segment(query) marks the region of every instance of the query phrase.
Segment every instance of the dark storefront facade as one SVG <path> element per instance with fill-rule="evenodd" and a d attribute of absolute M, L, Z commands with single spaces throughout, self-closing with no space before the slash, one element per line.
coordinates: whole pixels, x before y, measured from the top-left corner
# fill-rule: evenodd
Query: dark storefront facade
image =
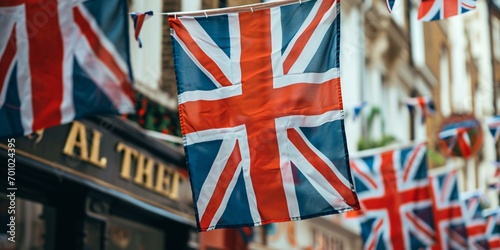
<path fill-rule="evenodd" d="M 116 117 L 95 117 L 48 129 L 28 137 L 18 137 L 11 146 L 15 146 L 14 169 L 2 168 L 2 195 L 0 199 L 1 230 L 0 249 L 51 249 L 64 250 L 75 249 L 96 250 L 100 249 L 113 250 L 184 249 L 198 249 L 189 183 L 182 151 L 144 135 L 134 124 Z M 0 144 L 0 161 L 3 167 L 12 162 L 8 142 L 5 138 Z M 8 234 L 11 216 L 15 216 L 15 238 Z M 9 197 L 12 191 L 15 195 L 15 215 L 9 208 L 12 204 Z M 14 239 L 17 244 L 11 244 L 8 238 Z"/>

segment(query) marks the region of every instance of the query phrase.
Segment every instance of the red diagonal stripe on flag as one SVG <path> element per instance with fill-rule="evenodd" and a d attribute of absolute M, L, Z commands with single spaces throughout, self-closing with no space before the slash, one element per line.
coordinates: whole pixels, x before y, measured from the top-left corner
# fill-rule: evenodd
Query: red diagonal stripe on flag
<path fill-rule="evenodd" d="M 325 162 L 305 143 L 303 139 L 295 129 L 288 129 L 287 132 L 288 137 L 290 140 L 311 164 L 313 166 L 326 178 L 332 187 L 341 195 L 345 202 L 353 208 L 357 206 L 357 200 L 353 194 L 353 191 L 342 182 L 339 178 Z"/>
<path fill-rule="evenodd" d="M 239 147 L 239 143 L 236 142 L 235 146 L 225 166 L 217 183 L 211 198 L 202 217 L 200 220 L 200 227 L 205 229 L 210 227 L 210 224 L 213 218 L 220 206 L 225 195 L 231 180 L 232 180 L 238 165 L 242 160 Z"/>
<path fill-rule="evenodd" d="M 353 170 L 357 172 L 356 173 L 369 183 L 371 185 L 370 189 L 377 189 L 377 185 L 368 174 L 366 174 L 362 171 L 359 168 L 355 162 L 356 161 L 351 161 L 350 165 Z"/>
<path fill-rule="evenodd" d="M 132 101 L 135 100 L 135 96 L 134 92 L 130 83 L 129 76 L 123 71 L 115 60 L 115 58 L 106 48 L 101 42 L 99 38 L 92 29 L 91 25 L 86 19 L 84 15 L 78 7 L 74 7 L 73 11 L 75 23 L 76 23 L 88 42 L 94 53 L 99 59 L 113 74 L 117 79 L 121 87 L 124 92 Z"/>
<path fill-rule="evenodd" d="M 179 39 L 183 41 L 187 48 L 206 69 L 222 86 L 231 86 L 232 84 L 230 80 L 229 80 L 218 66 L 201 48 L 191 36 L 188 32 L 184 25 L 182 24 L 180 20 L 171 18 L 170 23 L 173 25 L 179 26 L 175 30 L 176 34 L 179 38 Z"/>
<path fill-rule="evenodd" d="M 312 21 L 302 34 L 297 40 L 283 64 L 283 70 L 286 75 L 297 60 L 305 46 L 310 39 L 313 33 L 316 29 L 318 25 L 323 17 L 335 2 L 336 1 L 323 1 L 320 6 L 317 13 Z"/>
<path fill-rule="evenodd" d="M 372 242 L 369 243 L 367 249 L 371 250 L 374 249 L 375 249 L 377 241 L 377 240 L 379 236 L 378 232 L 379 232 L 383 224 L 383 222 L 380 218 L 378 222 L 375 226 L 373 231 L 373 235 Z"/>
<path fill-rule="evenodd" d="M 403 181 L 406 182 L 407 182 L 409 177 L 410 171 L 413 168 L 411 167 L 415 161 L 416 158 L 419 154 L 420 149 L 423 147 L 423 144 L 419 144 L 411 153 L 411 157 L 406 164 L 404 170 Z"/>

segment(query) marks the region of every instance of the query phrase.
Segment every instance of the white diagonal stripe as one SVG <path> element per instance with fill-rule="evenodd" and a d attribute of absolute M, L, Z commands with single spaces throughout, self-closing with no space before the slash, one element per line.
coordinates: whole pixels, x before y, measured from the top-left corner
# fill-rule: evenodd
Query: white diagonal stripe
<path fill-rule="evenodd" d="M 187 102 L 196 101 L 202 101 L 200 100 L 206 101 L 219 100 L 240 95 L 242 95 L 242 84 L 237 84 L 239 85 L 234 85 L 222 88 L 218 88 L 213 90 L 200 90 L 188 91 L 181 93 L 178 97 L 180 105 Z"/>
<path fill-rule="evenodd" d="M 287 58 L 297 41 L 306 29 L 309 26 L 316 16 L 319 9 L 322 3 L 322 1 L 316 1 L 316 2 L 306 18 L 301 26 L 289 43 L 283 54 L 282 58 L 283 60 Z"/>
<path fill-rule="evenodd" d="M 235 149 L 236 139 L 232 138 L 228 138 L 222 142 L 218 153 L 203 184 L 201 187 L 199 196 L 196 202 L 200 220 L 203 216 L 214 192 L 217 184 L 221 181 L 226 181 L 220 179 L 223 172 L 232 153 Z"/>
<path fill-rule="evenodd" d="M 186 145 L 190 145 L 202 142 L 218 140 L 223 140 L 229 138 L 228 136 L 234 137 L 234 139 L 241 139 L 245 138 L 246 134 L 246 130 L 245 125 L 241 125 L 230 128 L 210 129 L 207 130 L 199 131 L 187 134 L 184 136 Z"/>
<path fill-rule="evenodd" d="M 32 128 L 34 120 L 34 116 L 32 106 L 32 97 L 31 80 L 29 56 L 29 47 L 28 34 L 26 28 L 26 22 L 25 18 L 17 20 L 16 30 L 17 46 L 17 82 L 18 92 L 20 103 L 21 119 L 21 123 L 25 134 L 29 134 L 32 132 Z M 18 7 L 21 8 L 23 13 L 25 13 L 25 5 Z"/>
<path fill-rule="evenodd" d="M 230 57 L 231 66 L 230 64 L 231 72 L 230 79 L 233 85 L 237 85 L 241 84 L 241 37 L 240 30 L 239 15 L 236 13 L 229 13 L 228 16 L 229 27 L 230 51 Z"/>
<path fill-rule="evenodd" d="M 344 202 L 343 198 L 334 187 L 330 185 L 329 181 L 312 165 L 305 159 L 300 151 L 290 141 L 288 146 L 290 153 L 290 157 L 291 161 L 295 163 L 296 167 L 301 171 L 311 184 L 318 192 L 333 208 L 338 209 L 343 209 L 350 208 L 350 206 Z M 338 177 L 341 178 L 341 175 Z"/>
<path fill-rule="evenodd" d="M 191 52 L 181 39 L 179 38 L 175 32 L 176 31 L 172 31 L 172 37 L 176 40 L 187 55 L 196 66 L 211 80 L 213 84 L 219 88 L 223 87 L 222 86 L 214 76 L 205 68 Z"/>
<path fill-rule="evenodd" d="M 242 160 L 241 164 L 242 168 L 246 191 L 248 200 L 249 208 L 254 224 L 261 222 L 261 217 L 257 205 L 257 201 L 251 177 L 250 168 L 250 151 L 246 135 L 247 133 L 245 128 L 244 130 L 239 132 L 241 135 L 238 140 L 239 145 L 241 154 Z"/>
<path fill-rule="evenodd" d="M 195 18 L 191 17 L 180 17 L 178 18 L 182 25 L 188 30 L 191 37 L 205 54 L 210 57 L 213 61 L 223 73 L 227 79 L 231 81 L 232 77 L 231 76 L 231 61 L 228 57 L 224 52 L 213 40 L 210 36 L 199 23 Z M 230 35 L 236 35 L 232 32 L 236 32 L 235 27 L 231 27 L 232 26 L 230 23 Z M 229 19 L 234 21 L 234 16 Z M 230 42 L 234 42 L 232 38 Z"/>
<path fill-rule="evenodd" d="M 273 71 L 273 75 L 274 81 L 276 81 L 278 76 L 283 76 L 283 65 L 281 56 L 282 44 L 282 33 L 281 12 L 281 8 L 270 8 L 271 13 L 270 15 L 271 23 L 271 37 L 272 47 L 271 58 Z M 276 89 L 276 82 L 273 83 Z"/>
<path fill-rule="evenodd" d="M 135 108 L 131 100 L 122 89 L 121 84 L 125 84 L 117 80 L 119 76 L 114 75 L 111 71 L 94 53 L 90 45 L 84 35 L 81 34 L 77 42 L 78 43 L 74 52 L 77 60 L 81 67 L 111 101 L 119 113 L 127 113 L 134 112 Z M 112 44 L 102 32 L 91 14 L 81 4 L 75 7 L 83 15 L 102 45 L 113 57 L 114 62 L 118 65 L 120 69 L 127 78 L 128 76 L 128 69 L 126 64 Z"/>
<path fill-rule="evenodd" d="M 330 68 L 327 72 L 321 73 L 309 73 L 293 74 L 289 74 L 278 76 L 274 78 L 274 88 L 279 88 L 301 83 L 316 84 L 322 84 L 326 82 L 340 77 L 340 72 L 339 68 Z"/>
<path fill-rule="evenodd" d="M 227 207 L 227 204 L 236 184 L 239 176 L 242 169 L 242 163 L 241 161 L 238 165 L 236 170 L 227 188 L 220 205 L 210 223 L 209 229 L 210 228 L 215 228 L 220 219 Z M 201 219 L 201 214 L 200 217 Z"/>
<path fill-rule="evenodd" d="M 323 38 L 331 26 L 338 14 L 338 5 L 336 2 L 325 14 L 302 50 L 299 56 L 290 69 L 288 73 L 291 74 L 304 72 L 312 59 L 316 53 L 311 53 L 317 50 L 323 40 L 317 38 Z"/>
<path fill-rule="evenodd" d="M 280 162 L 280 167 L 282 179 L 283 186 L 287 203 L 288 210 L 290 218 L 300 217 L 300 213 L 297 196 L 296 197 L 295 185 L 291 166 L 290 153 L 286 127 L 287 123 L 283 121 L 283 125 L 281 127 L 278 122 L 276 125 L 278 148 L 279 146 Z"/>
<path fill-rule="evenodd" d="M 73 95 L 73 82 L 74 52 L 78 39 L 79 34 L 78 29 L 75 25 L 73 17 L 73 11 L 67 7 L 67 4 L 58 4 L 59 22 L 62 35 L 64 56 L 63 61 L 64 61 L 63 68 L 63 99 L 61 105 L 61 123 L 67 123 L 73 120 L 75 116 L 75 111 Z"/>

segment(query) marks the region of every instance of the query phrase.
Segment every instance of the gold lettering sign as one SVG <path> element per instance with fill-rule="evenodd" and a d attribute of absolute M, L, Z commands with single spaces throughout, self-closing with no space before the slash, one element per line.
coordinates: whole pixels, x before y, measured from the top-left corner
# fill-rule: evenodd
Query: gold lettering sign
<path fill-rule="evenodd" d="M 65 154 L 79 159 L 90 163 L 96 166 L 101 168 L 105 168 L 108 160 L 104 157 L 100 158 L 99 156 L 100 146 L 102 135 L 99 131 L 92 130 L 92 135 L 90 145 L 90 156 L 89 151 L 87 137 L 87 133 L 85 125 L 79 122 L 74 121 L 72 125 L 64 147 L 63 152 Z M 77 155 L 75 152 L 76 147 L 79 149 L 79 153 Z"/>
<path fill-rule="evenodd" d="M 178 199 L 179 195 L 179 186 L 182 181 L 182 178 L 178 172 L 173 169 L 155 161 L 153 158 L 147 156 L 120 142 L 118 143 L 116 148 L 117 152 L 122 153 L 122 161 L 120 173 L 120 177 L 126 180 L 131 180 L 134 175 L 133 182 L 138 185 L 174 200 Z"/>
<path fill-rule="evenodd" d="M 174 169 L 167 166 L 123 143 L 119 142 L 116 147 L 116 152 L 121 154 L 120 177 L 137 185 L 174 200 L 178 199 L 179 195 L 179 186 L 183 179 L 181 175 Z M 71 156 L 94 165 L 100 168 L 106 168 L 107 161 L 107 157 L 100 157 L 100 147 L 103 135 L 97 130 L 91 129 L 91 137 L 87 137 L 88 132 L 86 126 L 82 123 L 74 121 L 70 129 L 63 151 L 65 155 Z"/>

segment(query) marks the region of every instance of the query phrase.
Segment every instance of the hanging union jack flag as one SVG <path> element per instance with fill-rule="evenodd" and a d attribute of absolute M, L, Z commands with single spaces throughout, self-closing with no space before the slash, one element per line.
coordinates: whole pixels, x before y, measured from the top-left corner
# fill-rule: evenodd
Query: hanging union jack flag
<path fill-rule="evenodd" d="M 202 231 L 225 227 L 251 226 L 283 221 L 304 219 L 358 208 L 358 201 L 354 191 L 349 167 L 343 120 L 344 114 L 340 87 L 339 66 L 340 6 L 336 0 L 321 0 L 284 5 L 273 3 L 253 8 L 249 7 L 239 13 L 193 16 L 170 15 L 168 20 L 172 28 L 174 54 L 179 96 L 179 109 L 199 228 Z"/>
<path fill-rule="evenodd" d="M 461 200 L 462 210 L 463 211 L 466 224 L 468 239 L 468 249 L 483 250 L 489 249 L 489 245 L 487 235 L 485 234 L 486 230 L 486 221 L 482 214 L 483 210 L 483 205 L 486 201 L 485 194 L 478 191 L 471 191 L 473 192 L 462 193 L 460 197 Z"/>
<path fill-rule="evenodd" d="M 127 7 L 126 1 L 115 0 L 97 1 L 88 1 L 70 0 L 66 1 L 48 0 L 1 0 L 0 6 L 0 69 L 0 137 L 28 134 L 37 130 L 69 122 L 83 116 L 96 113 L 107 114 L 128 113 L 134 110 L 128 50 Z"/>
<path fill-rule="evenodd" d="M 488 240 L 488 243 L 489 249 L 500 249 L 500 208 L 496 208 L 494 209 L 484 210 L 482 214 L 486 221 L 486 229 L 485 233 Z"/>
<path fill-rule="evenodd" d="M 435 236 L 433 215 L 427 168 L 426 148 L 425 144 L 419 144 L 415 146 L 398 150 L 392 150 L 364 157 L 351 159 L 356 191 L 360 200 L 362 213 L 359 217 L 361 224 L 362 237 L 364 242 L 364 249 L 422 249 L 435 244 Z"/>
<path fill-rule="evenodd" d="M 477 134 L 481 135 L 481 129 L 480 125 L 476 120 L 472 119 L 450 123 L 443 126 L 438 134 L 439 139 L 441 140 L 440 143 L 443 149 L 447 155 L 459 155 L 465 158 L 471 157 L 478 149 L 478 140 L 483 138 Z M 474 135 L 474 140 L 472 140 L 470 135 Z"/>
<path fill-rule="evenodd" d="M 436 244 L 432 246 L 432 250 L 462 249 L 467 249 L 467 234 L 464 220 L 462 215 L 461 204 L 459 197 L 459 192 L 457 182 L 457 174 L 455 170 L 446 173 L 442 173 L 430 176 L 430 184 L 433 207 L 434 223 L 436 230 Z"/>
<path fill-rule="evenodd" d="M 427 21 L 432 21 L 439 20 L 468 12 L 476 8 L 476 0 L 422 0 L 418 12 L 418 20 Z"/>

